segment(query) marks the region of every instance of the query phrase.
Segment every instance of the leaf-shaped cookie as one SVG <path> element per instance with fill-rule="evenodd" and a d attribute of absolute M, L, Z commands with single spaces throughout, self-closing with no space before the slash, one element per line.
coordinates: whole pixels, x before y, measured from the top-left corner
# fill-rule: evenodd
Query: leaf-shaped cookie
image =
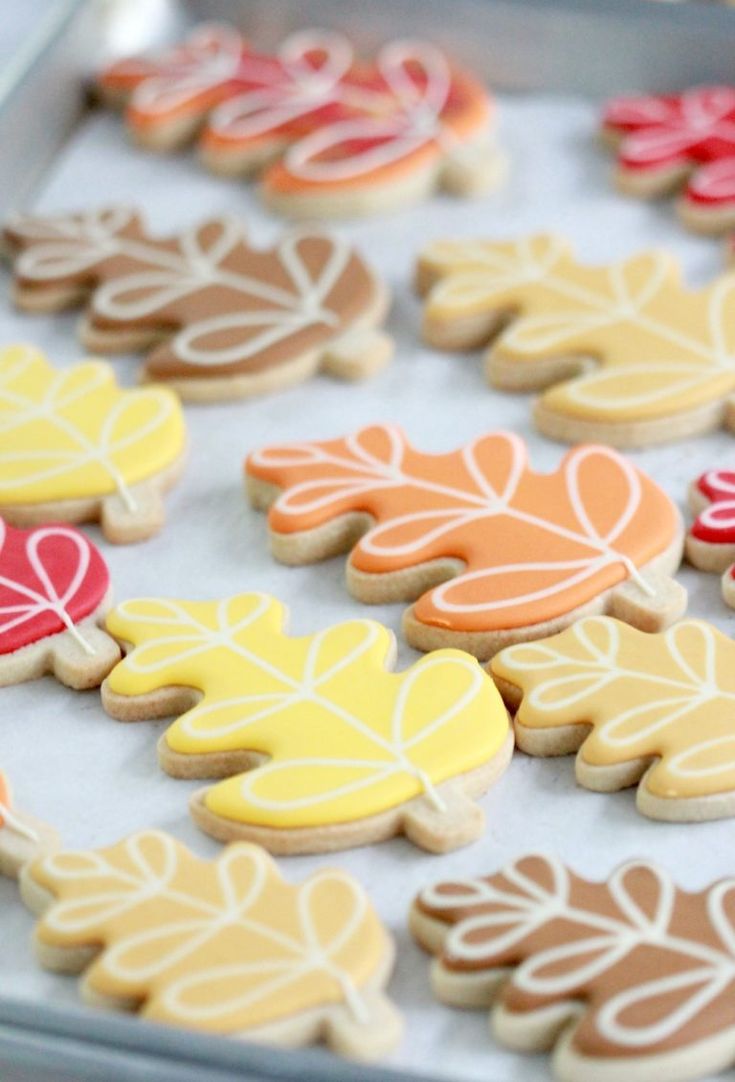
<path fill-rule="evenodd" d="M 605 883 L 582 879 L 549 855 L 529 855 L 515 861 L 493 876 L 442 881 L 422 891 L 414 903 L 410 925 L 418 941 L 438 956 L 431 972 L 436 995 L 447 1004 L 478 1008 L 492 1006 L 492 1032 L 499 1041 L 518 1051 L 553 1051 L 554 1074 L 563 1082 L 578 1082 L 583 1079 L 687 1080 L 712 1075 L 733 1064 L 733 991 L 735 987 L 735 879 L 723 880 L 696 894 L 683 891 L 657 866 L 640 861 L 620 866 Z"/>
<path fill-rule="evenodd" d="M 103 705 L 115 718 L 135 720 L 185 712 L 165 733 L 159 747 L 162 766 L 175 776 L 227 778 L 192 799 L 192 814 L 201 827 L 219 839 L 253 839 L 275 852 L 322 851 L 380 840 L 402 831 L 416 843 L 437 852 L 466 843 L 483 832 L 483 814 L 470 798 L 484 792 L 507 765 L 513 745 L 506 712 L 493 684 L 474 659 L 457 651 L 441 651 L 420 660 L 404 673 L 391 673 L 395 645 L 389 631 L 373 621 L 351 621 L 309 636 L 294 638 L 284 634 L 284 607 L 266 594 L 243 594 L 217 602 L 188 602 L 159 599 L 127 600 L 108 615 L 107 630 L 133 649 L 103 684 Z"/>
<path fill-rule="evenodd" d="M 681 189 L 678 211 L 683 222 L 694 230 L 714 233 L 723 232 L 735 226 L 735 86 L 701 86 L 673 95 L 619 97 L 608 101 L 603 112 L 602 129 L 605 140 L 617 149 L 616 183 L 626 193 L 646 197 L 664 195 Z"/>
<path fill-rule="evenodd" d="M 21 526 L 59 520 L 71 523 L 99 519 L 107 539 L 114 542 L 128 542 L 149 536 L 163 525 L 162 495 L 176 480 L 181 470 L 185 448 L 185 428 L 179 401 L 170 390 L 159 387 L 124 391 L 117 386 L 112 370 L 106 363 L 89 361 L 56 371 L 38 351 L 26 346 L 13 346 L 0 351 L 0 511 L 8 521 Z"/>
<path fill-rule="evenodd" d="M 680 271 L 673 258 L 654 250 L 603 267 L 579 264 L 568 244 L 559 237 L 542 234 L 511 242 L 436 241 L 421 254 L 418 266 L 418 289 L 428 292 L 424 315 L 425 340 L 441 348 L 474 348 L 493 340 L 485 362 L 488 378 L 494 387 L 511 390 L 542 390 L 533 410 L 537 427 L 545 434 L 568 442 L 600 437 L 616 447 L 641 446 L 709 431 L 723 424 L 735 429 L 735 274 L 724 274 L 697 292 L 682 284 Z"/>
<path fill-rule="evenodd" d="M 735 643 L 712 625 L 698 621 L 682 621 L 661 634 L 646 634 L 605 616 L 581 620 L 562 633 L 532 644 L 520 644 L 504 650 L 493 659 L 492 671 L 509 706 L 517 709 L 515 728 L 519 747 L 534 755 L 557 755 L 577 750 L 576 771 L 578 782 L 588 788 L 607 792 L 640 783 L 637 794 L 638 810 L 655 818 L 684 821 L 735 815 Z"/>
<path fill-rule="evenodd" d="M 42 853 L 54 851 L 58 845 L 58 837 L 51 828 L 15 807 L 9 782 L 4 773 L 0 770 L 0 874 L 13 878 L 17 876 L 22 866 Z"/>
<path fill-rule="evenodd" d="M 243 175 L 262 170 L 261 191 L 268 204 L 292 216 L 316 217 L 359 213 L 404 204 L 441 185 L 458 192 L 485 190 L 497 180 L 502 164 L 488 137 L 493 108 L 488 92 L 468 74 L 451 68 L 441 49 L 423 41 L 397 40 L 384 45 L 373 62 L 355 60 L 350 42 L 340 33 L 309 29 L 288 36 L 273 55 L 251 51 L 231 27 L 204 26 L 178 48 L 156 57 L 120 60 L 102 72 L 98 81 L 103 94 L 116 105 L 127 101 L 126 122 L 134 139 L 157 149 L 181 145 L 203 128 L 199 151 L 205 163 L 219 173 Z"/>
<path fill-rule="evenodd" d="M 273 555 L 287 563 L 306 563 L 352 548 L 346 581 L 353 595 L 368 602 L 418 599 L 403 621 L 409 643 L 421 649 L 454 644 L 485 660 L 513 640 L 542 637 L 591 611 L 610 611 L 636 625 L 656 629 L 683 614 L 686 594 L 666 577 L 678 567 L 683 539 L 678 513 L 669 499 L 653 482 L 621 456 L 605 447 L 583 446 L 568 453 L 554 474 L 538 474 L 528 466 L 525 445 L 517 435 L 492 432 L 455 452 L 431 455 L 414 450 L 396 427 L 373 426 L 343 439 L 268 447 L 249 456 L 246 468 L 250 496 L 257 507 L 270 507 L 269 522 Z"/>
<path fill-rule="evenodd" d="M 247 242 L 242 225 L 233 219 L 214 219 L 170 238 L 153 238 L 148 234 L 139 215 L 131 208 L 120 207 L 53 217 L 17 216 L 5 229 L 6 241 L 16 254 L 14 299 L 19 306 L 33 311 L 49 311 L 75 304 L 91 295 L 81 337 L 86 347 L 99 353 L 152 348 L 143 367 L 144 378 L 164 381 L 188 399 L 214 399 L 250 395 L 303 380 L 321 368 L 347 380 L 369 376 L 389 360 L 392 341 L 377 329 L 387 309 L 387 293 L 358 254 L 339 238 L 315 230 L 291 232 L 271 249 L 256 249 Z"/>
<path fill-rule="evenodd" d="M 41 916 L 34 939 L 40 961 L 49 968 L 84 972 L 82 995 L 93 1002 L 135 1010 L 146 1019 L 221 1034 L 292 1045 L 323 1039 L 336 1051 L 366 1059 L 390 1051 L 400 1036 L 401 1020 L 382 992 L 392 969 L 393 946 L 359 884 L 341 871 L 321 870 L 297 887 L 285 883 L 262 848 L 239 844 L 230 846 L 213 862 L 202 861 L 165 833 L 141 832 L 110 848 L 85 852 L 62 852 L 33 862 L 24 869 L 20 883 L 25 902 Z"/>
<path fill-rule="evenodd" d="M 696 517 L 690 529 L 686 544 L 686 555 L 693 565 L 703 570 L 722 573 L 722 594 L 726 603 L 735 609 L 735 471 L 724 469 L 714 469 L 702 474 L 690 488 L 689 497 L 690 506 Z"/>
<path fill-rule="evenodd" d="M 27 530 L 14 529 L 0 518 L 0 686 L 17 683 L 50 672 L 69 687 L 84 688 L 98 685 L 120 657 L 116 644 L 99 626 L 110 602 L 111 592 L 108 569 L 100 553 L 82 533 L 70 527 L 53 525 Z"/>

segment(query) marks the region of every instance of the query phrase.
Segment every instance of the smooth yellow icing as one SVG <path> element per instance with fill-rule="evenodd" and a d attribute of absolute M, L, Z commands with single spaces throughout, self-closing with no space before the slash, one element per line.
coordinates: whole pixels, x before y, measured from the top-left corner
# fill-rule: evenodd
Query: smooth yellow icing
<path fill-rule="evenodd" d="M 434 785 L 484 764 L 499 751 L 509 731 L 506 710 L 492 682 L 473 659 L 457 650 L 442 650 L 424 657 L 403 674 L 384 671 L 394 643 L 388 630 L 373 621 L 354 620 L 305 637 L 291 638 L 283 634 L 284 607 L 267 595 L 245 594 L 218 602 L 185 602 L 149 598 L 126 602 L 107 616 L 110 633 L 136 647 L 107 678 L 110 691 L 134 697 L 162 687 L 185 685 L 202 690 L 203 699 L 169 728 L 165 743 L 180 755 L 256 751 L 270 757 L 267 765 L 216 784 L 205 796 L 207 807 L 216 814 L 232 820 L 277 827 L 313 826 L 359 819 L 395 807 L 424 792 L 432 798 Z"/>
<path fill-rule="evenodd" d="M 524 727 L 550 729 L 577 724 L 593 727 L 580 752 L 585 763 L 605 767 L 642 758 L 657 760 L 645 779 L 646 788 L 661 798 L 690 798 L 735 790 L 735 644 L 713 626 L 701 621 L 683 621 L 661 634 L 646 634 L 605 616 L 583 619 L 564 632 L 532 644 L 512 646 L 498 654 L 492 662 L 492 673 L 522 688 L 523 700 L 517 716 Z"/>
<path fill-rule="evenodd" d="M 90 360 L 59 371 L 53 368 L 39 351 L 19 344 L 0 351 L 0 506 L 102 496 L 118 491 L 124 496 L 128 486 L 141 482 L 165 469 L 179 457 L 185 446 L 185 428 L 179 401 L 172 391 L 157 387 L 127 390 L 119 389 L 110 365 Z"/>
<path fill-rule="evenodd" d="M 107 849 L 85 852 L 66 852 L 37 861 L 29 870 L 33 880 L 56 898 L 37 925 L 36 938 L 44 946 L 67 949 L 103 946 L 101 952 L 85 975 L 85 985 L 99 997 L 142 1001 L 141 1013 L 147 1018 L 224 1033 L 243 1032 L 320 1006 L 344 1002 L 360 1019 L 361 989 L 373 976 L 387 949 L 387 937 L 361 888 L 342 872 L 322 870 L 298 887 L 284 883 L 271 859 L 256 845 L 230 845 L 215 862 L 201 861 L 168 835 L 152 831 L 137 834 Z"/>
<path fill-rule="evenodd" d="M 576 418 L 612 422 L 669 416 L 722 398 L 735 390 L 735 355 L 729 328 L 735 318 L 735 276 L 722 276 L 700 292 L 686 289 L 675 261 L 663 252 L 650 251 L 609 266 L 583 266 L 577 261 L 566 241 L 552 235 L 539 235 L 499 244 L 466 241 L 433 243 L 422 255 L 421 265 L 437 282 L 427 298 L 426 313 L 428 322 L 450 324 L 495 311 L 511 315 L 509 325 L 491 349 L 494 360 L 531 368 L 544 359 L 564 357 L 595 359 L 598 363 L 587 372 L 546 391 L 541 399 L 550 410 Z"/>

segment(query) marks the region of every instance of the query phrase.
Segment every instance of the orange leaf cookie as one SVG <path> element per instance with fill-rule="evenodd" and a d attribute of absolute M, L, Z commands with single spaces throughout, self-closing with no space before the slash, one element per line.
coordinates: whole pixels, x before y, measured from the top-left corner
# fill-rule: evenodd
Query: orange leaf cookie
<path fill-rule="evenodd" d="M 673 258 L 661 251 L 649 251 L 607 266 L 588 266 L 579 262 L 563 238 L 542 234 L 511 242 L 449 241 L 432 243 L 421 255 L 418 266 L 418 289 L 428 292 L 424 316 L 424 337 L 437 348 L 476 348 L 492 340 L 485 364 L 490 384 L 505 390 L 542 390 L 533 413 L 538 429 L 552 438 L 570 441 L 601 439 L 615 447 L 642 446 L 709 431 L 724 424 L 735 429 L 735 275 L 722 275 L 705 288 L 694 291 L 682 284 L 680 270 Z"/>
<path fill-rule="evenodd" d="M 298 382 L 321 369 L 346 379 L 364 378 L 383 366 L 392 354 L 392 341 L 376 329 L 385 315 L 388 294 L 356 252 L 343 240 L 317 230 L 295 230 L 270 249 L 256 249 L 247 242 L 242 224 L 231 218 L 214 219 L 170 238 L 151 238 L 138 213 L 131 208 L 119 207 L 52 217 L 18 216 L 5 227 L 5 240 L 16 255 L 14 300 L 29 311 L 52 311 L 75 305 L 89 295 L 89 305 L 81 336 L 86 347 L 100 353 L 152 348 L 143 367 L 143 378 L 166 382 L 186 398 L 207 400 L 251 395 Z"/>
<path fill-rule="evenodd" d="M 509 706 L 517 710 L 515 721 L 517 745 L 530 754 L 548 756 L 577 751 L 576 774 L 580 784 L 591 790 L 612 791 L 640 782 L 637 793 L 638 810 L 654 818 L 682 821 L 716 818 L 735 815 L 735 643 L 712 625 L 699 621 L 683 620 L 660 634 L 645 634 L 606 616 L 581 619 L 562 633 L 537 642 L 509 647 L 494 657 L 491 670 Z"/>
<path fill-rule="evenodd" d="M 5 775 L 0 770 L 0 874 L 14 878 L 25 863 L 35 858 L 41 852 L 56 849 L 58 842 L 57 834 L 51 829 L 15 807 L 9 783 Z"/>
<path fill-rule="evenodd" d="M 477 1008 L 492 1007 L 492 1035 L 513 1050 L 532 1052 L 553 1051 L 553 1074 L 563 1082 L 630 1079 L 639 1082 L 681 1082 L 715 1074 L 733 1064 L 733 990 L 735 983 L 735 879 L 722 880 L 695 894 L 679 889 L 664 870 L 640 860 L 620 866 L 605 883 L 582 879 L 549 855 L 530 855 L 518 859 L 493 876 L 441 881 L 419 893 L 411 913 L 411 929 L 420 943 L 438 956 L 432 968 L 432 984 L 437 997 L 449 1005 Z"/>
<path fill-rule="evenodd" d="M 60 852 L 25 867 L 20 884 L 25 902 L 40 916 L 34 939 L 40 962 L 51 969 L 83 973 L 82 996 L 92 1003 L 133 1010 L 148 1020 L 275 1044 L 300 1045 L 323 1039 L 337 1052 L 360 1058 L 376 1057 L 390 1050 L 400 1038 L 401 1020 L 382 992 L 392 969 L 393 947 L 360 885 L 341 871 L 321 870 L 297 887 L 286 884 L 265 852 L 254 845 L 230 845 L 214 862 L 202 861 L 164 832 L 141 832 L 110 848 L 85 852 Z"/>
<path fill-rule="evenodd" d="M 123 59 L 101 73 L 98 82 L 103 95 L 115 105 L 127 101 L 126 121 L 135 140 L 160 150 L 186 143 L 203 126 L 200 148 L 204 162 L 215 171 L 241 176 L 262 169 L 262 191 L 267 204 L 290 215 L 315 217 L 362 213 L 408 203 L 440 185 L 461 193 L 480 191 L 496 183 L 503 165 L 489 138 L 494 106 L 487 91 L 469 75 L 451 67 L 440 49 L 424 41 L 400 40 L 384 45 L 374 62 L 356 61 L 350 42 L 339 33 L 311 29 L 288 36 L 274 55 L 254 52 L 232 27 L 208 25 L 198 28 L 186 43 L 157 57 Z"/>
<path fill-rule="evenodd" d="M 716 572 L 722 574 L 722 594 L 726 603 L 735 609 L 735 471 L 714 469 L 702 474 L 690 488 L 689 497 L 690 506 L 696 517 L 690 529 L 686 544 L 686 553 L 691 564 L 705 571 Z"/>
<path fill-rule="evenodd" d="M 600 446 L 581 446 L 569 452 L 556 472 L 540 475 L 529 468 L 523 440 L 510 433 L 491 433 L 451 453 L 429 454 L 413 450 L 398 428 L 375 425 L 343 439 L 268 447 L 249 456 L 246 468 L 250 496 L 256 507 L 268 507 L 273 554 L 285 563 L 302 564 L 351 549 L 347 578 L 352 595 L 369 602 L 418 599 L 403 620 L 408 642 L 421 649 L 454 644 L 485 660 L 510 642 L 541 637 L 566 626 L 582 615 L 606 610 L 636 625 L 654 630 L 683 614 L 686 593 L 667 577 L 679 566 L 683 538 L 678 512 L 663 491 L 618 453 Z"/>
<path fill-rule="evenodd" d="M 473 799 L 486 791 L 506 768 L 513 748 L 507 713 L 491 679 L 471 656 L 455 651 L 439 651 L 421 659 L 403 673 L 390 673 L 396 649 L 392 634 L 375 621 L 354 620 L 297 639 L 284 633 L 285 610 L 274 598 L 253 592 L 209 603 L 152 598 L 125 601 L 109 614 L 106 627 L 131 650 L 103 684 L 102 701 L 109 714 L 126 722 L 183 713 L 162 737 L 158 750 L 162 766 L 173 776 L 227 779 L 193 796 L 190 809 L 197 824 L 220 840 L 250 839 L 277 853 L 318 852 L 378 841 L 402 832 L 416 844 L 433 851 L 446 851 L 478 838 L 484 830 L 484 814 Z"/>

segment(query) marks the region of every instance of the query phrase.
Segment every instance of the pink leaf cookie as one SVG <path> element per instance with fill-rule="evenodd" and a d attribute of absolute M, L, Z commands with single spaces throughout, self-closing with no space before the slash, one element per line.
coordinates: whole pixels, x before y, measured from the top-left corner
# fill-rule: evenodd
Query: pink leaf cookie
<path fill-rule="evenodd" d="M 434 991 L 443 1002 L 462 1007 L 492 1007 L 492 1032 L 500 1042 L 518 1051 L 553 1051 L 554 1074 L 563 1082 L 598 1079 L 677 1082 L 713 1075 L 733 1064 L 733 992 L 735 985 L 735 879 L 722 880 L 694 894 L 679 889 L 666 872 L 642 860 L 620 866 L 605 883 L 582 879 L 549 855 L 528 855 L 515 861 L 493 876 L 442 881 L 420 892 L 411 912 L 411 928 L 420 943 L 438 956 L 431 971 Z"/>
<path fill-rule="evenodd" d="M 101 555 L 83 533 L 69 526 L 51 525 L 29 530 L 15 529 L 0 518 L 0 686 L 30 679 L 51 671 L 66 685 L 81 688 L 99 685 L 118 659 L 119 652 L 112 639 L 98 626 L 103 620 L 111 595 L 108 569 Z"/>
<path fill-rule="evenodd" d="M 681 189 L 679 212 L 683 221 L 692 228 L 705 232 L 721 232 L 735 226 L 735 86 L 703 86 L 675 95 L 624 97 L 609 101 L 603 113 L 603 133 L 618 149 L 617 181 L 621 189 L 634 195 L 655 196 Z"/>
<path fill-rule="evenodd" d="M 51 829 L 15 807 L 9 783 L 4 773 L 0 770 L 0 874 L 15 878 L 23 865 L 41 854 L 56 849 L 58 842 L 56 834 Z"/>
<path fill-rule="evenodd" d="M 289 36 L 272 55 L 250 51 L 232 28 L 211 26 L 200 28 L 188 42 L 158 58 L 121 61 L 101 73 L 98 81 L 103 94 L 115 104 L 127 100 L 126 120 L 135 139 L 162 149 L 186 142 L 204 124 L 200 147 L 204 162 L 215 171 L 239 175 L 262 169 L 262 192 L 268 204 L 290 215 L 310 217 L 380 210 L 415 199 L 439 184 L 462 194 L 486 189 L 496 182 L 503 163 L 488 138 L 494 108 L 487 91 L 470 76 L 451 67 L 440 49 L 424 41 L 400 40 L 385 44 L 373 62 L 356 60 L 350 42 L 339 33 L 310 29 Z"/>
<path fill-rule="evenodd" d="M 273 555 L 287 563 L 301 564 L 351 549 L 347 578 L 352 595 L 369 602 L 417 600 L 404 619 L 404 630 L 411 644 L 425 650 L 448 645 L 460 646 L 484 660 L 510 642 L 540 637 L 566 626 L 583 613 L 612 611 L 631 624 L 649 629 L 660 628 L 683 613 L 686 595 L 667 578 L 677 568 L 683 539 L 678 513 L 665 493 L 624 458 L 606 447 L 581 446 L 568 453 L 555 473 L 538 474 L 529 467 L 524 442 L 513 433 L 493 432 L 449 454 L 428 454 L 415 450 L 397 428 L 377 425 L 342 439 L 267 447 L 250 455 L 246 466 L 250 496 L 256 507 L 268 508 Z"/>
<path fill-rule="evenodd" d="M 690 488 L 689 500 L 691 508 L 696 517 L 691 527 L 686 546 L 687 557 L 693 565 L 703 570 L 722 573 L 722 594 L 728 605 L 735 607 L 735 471 L 723 469 L 709 471 L 701 475 Z"/>

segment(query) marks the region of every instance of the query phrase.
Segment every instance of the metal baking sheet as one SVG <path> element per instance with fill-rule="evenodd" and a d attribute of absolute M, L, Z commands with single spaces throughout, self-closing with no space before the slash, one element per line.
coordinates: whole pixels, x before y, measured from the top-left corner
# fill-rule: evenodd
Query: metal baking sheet
<path fill-rule="evenodd" d="M 649 246 L 666 246 L 680 258 L 689 282 L 700 285 L 723 267 L 720 244 L 688 235 L 675 223 L 671 207 L 624 200 L 610 190 L 610 163 L 593 138 L 601 93 L 645 84 L 648 70 L 661 86 L 726 74 L 735 54 L 735 13 L 715 8 L 633 3 L 456 0 L 451 43 L 501 90 L 501 138 L 512 159 L 511 177 L 503 190 L 471 204 L 443 197 L 387 217 L 338 225 L 386 278 L 395 298 L 389 326 L 399 345 L 394 365 L 371 382 L 355 386 L 320 378 L 276 396 L 209 407 L 186 407 L 193 451 L 185 478 L 168 499 L 168 524 L 160 536 L 140 546 L 112 548 L 89 528 L 109 559 L 117 598 L 156 593 L 208 597 L 254 588 L 274 592 L 290 606 L 294 633 L 304 633 L 363 612 L 399 631 L 401 606 L 358 607 L 345 593 L 342 558 L 299 570 L 279 567 L 268 556 L 264 518 L 247 507 L 241 491 L 241 460 L 252 447 L 289 438 L 326 438 L 379 419 L 401 423 L 418 446 L 446 450 L 493 427 L 508 427 L 527 437 L 535 466 L 552 469 L 564 450 L 532 432 L 528 397 L 493 393 L 484 383 L 478 354 L 458 356 L 429 351 L 418 342 L 420 308 L 410 289 L 412 255 L 429 239 L 445 236 L 512 236 L 543 228 L 567 233 L 586 260 L 610 261 Z M 398 1072 L 468 1082 L 536 1082 L 550 1077 L 546 1058 L 509 1054 L 492 1043 L 483 1012 L 455 1012 L 435 1004 L 428 987 L 428 961 L 407 936 L 404 917 L 414 891 L 437 877 L 493 869 L 525 850 L 550 849 L 587 874 L 604 876 L 617 861 L 640 855 L 656 858 L 691 889 L 733 871 L 732 822 L 672 826 L 645 820 L 635 811 L 633 794 L 591 794 L 575 788 L 572 759 L 533 760 L 518 754 L 504 778 L 483 801 L 489 829 L 481 842 L 440 859 L 420 852 L 402 840 L 334 856 L 282 859 L 283 871 L 293 881 L 324 864 L 344 866 L 364 883 L 398 942 L 398 966 L 389 991 L 406 1016 L 406 1040 L 384 1068 L 351 1067 L 320 1051 L 277 1052 L 170 1030 L 79 1008 L 75 980 L 37 969 L 28 944 L 32 923 L 10 882 L 0 882 L 0 1078 L 5 1082 L 123 1079 L 277 1082 L 298 1078 L 323 1082 L 388 1082 Z M 187 154 L 159 158 L 126 145 L 118 116 L 85 108 L 81 85 L 101 47 L 109 52 L 146 45 L 145 34 L 172 38 L 201 17 L 228 16 L 272 40 L 306 20 L 352 28 L 368 47 L 390 34 L 416 29 L 418 10 L 422 33 L 445 39 L 446 6 L 432 0 L 396 0 L 372 3 L 368 28 L 362 21 L 364 5 L 312 0 L 307 8 L 287 2 L 157 4 L 150 0 L 148 21 L 129 17 L 133 5 L 68 3 L 42 26 L 0 108 L 0 142 L 19 154 L 0 156 L 1 210 L 26 205 L 50 212 L 106 202 L 135 202 L 163 232 L 215 213 L 242 214 L 254 238 L 267 244 L 284 226 L 260 205 L 251 186 L 211 177 Z M 190 824 L 185 804 L 196 783 L 170 780 L 158 770 L 155 749 L 162 723 L 121 726 L 105 716 L 96 693 L 73 693 L 48 680 L 1 691 L 0 756 L 16 784 L 19 803 L 58 825 L 67 844 L 80 847 L 106 845 L 132 830 L 156 824 L 210 857 L 219 849 Z M 635 455 L 680 504 L 693 474 L 735 456 L 732 436 L 722 433 Z M 0 293 L 0 341 L 32 340 L 62 365 L 79 359 L 74 313 L 51 317 L 25 317 L 8 307 L 6 272 Z M 721 604 L 717 579 L 685 569 L 680 576 L 692 593 L 690 611 L 735 632 L 735 616 Z M 568 35 L 578 24 L 581 42 L 596 43 L 606 71 L 568 66 Z M 122 382 L 133 384 L 138 358 L 112 360 Z M 624 47 L 633 33 L 640 66 L 633 71 Z M 401 643 L 400 666 L 417 656 Z"/>

